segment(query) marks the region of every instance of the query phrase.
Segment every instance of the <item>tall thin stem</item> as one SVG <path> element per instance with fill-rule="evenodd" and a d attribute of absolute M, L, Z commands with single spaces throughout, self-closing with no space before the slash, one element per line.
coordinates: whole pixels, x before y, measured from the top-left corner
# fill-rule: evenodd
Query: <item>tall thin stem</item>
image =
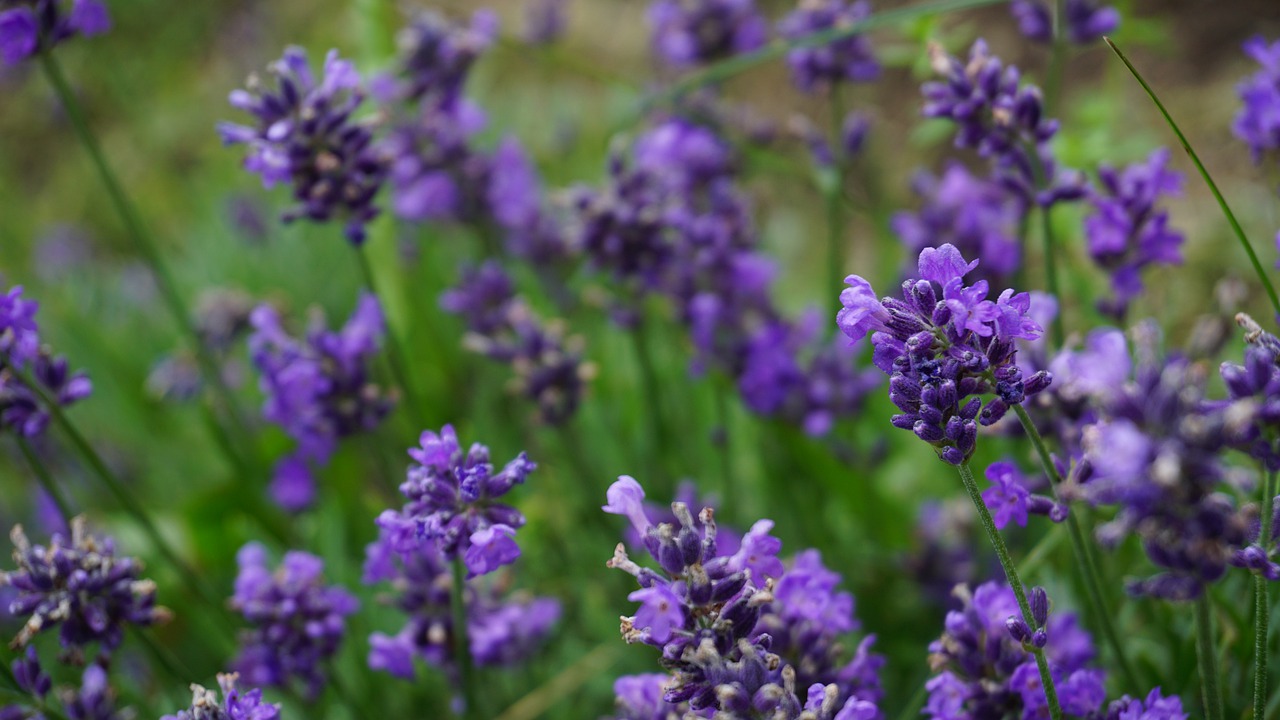
<path fill-rule="evenodd" d="M 648 321 L 642 316 L 636 326 L 631 332 L 636 359 L 641 373 L 642 388 L 645 395 L 643 406 L 650 421 L 650 442 L 646 444 L 646 460 L 649 475 L 654 475 L 658 467 L 658 458 L 662 457 L 667 438 L 666 423 L 661 391 L 649 341 Z M 664 476 L 662 482 L 667 482 Z"/>
<path fill-rule="evenodd" d="M 1004 571 L 1007 579 L 1014 593 L 1024 621 L 1031 627 L 1037 627 L 1021 580 L 1006 546 L 982 497 L 969 464 L 965 462 L 957 467 L 962 481 Z M 1046 658 L 1042 648 L 1031 648 L 1036 662 L 1050 714 L 1051 720 L 1061 720 L 1062 712 Z"/>
<path fill-rule="evenodd" d="M 1055 6 L 1052 49 L 1047 74 L 1045 89 L 1045 104 L 1046 114 L 1050 114 L 1058 105 L 1058 99 L 1062 90 L 1063 75 L 1068 48 L 1066 35 L 1065 0 L 1057 0 Z"/>
<path fill-rule="evenodd" d="M 1206 720 L 1223 720 L 1223 702 L 1214 645 L 1211 601 L 1206 590 L 1196 602 L 1196 638 L 1199 672 Z"/>
<path fill-rule="evenodd" d="M 191 316 L 172 276 L 164 262 L 157 246 L 102 151 L 54 54 L 46 48 L 38 52 L 43 71 L 58 97 L 75 133 L 89 155 L 108 196 L 136 249 L 144 258 L 156 279 L 158 289 L 171 313 L 192 344 L 202 372 L 220 397 L 230 418 L 246 441 L 251 439 L 248 422 L 207 344 L 194 325 Z"/>
<path fill-rule="evenodd" d="M 1260 574 L 1255 574 L 1253 579 L 1255 595 L 1255 670 L 1253 708 L 1254 720 L 1264 720 L 1268 694 L 1269 615 L 1270 607 L 1269 581 Z M 1264 552 L 1269 554 L 1272 537 L 1272 525 L 1275 491 L 1276 472 L 1264 470 L 1264 481 L 1260 483 L 1262 496 L 1260 502 L 1260 545 Z"/>
<path fill-rule="evenodd" d="M 1051 205 L 1043 205 L 1040 209 L 1044 247 L 1044 260 L 1046 279 L 1049 292 L 1062 305 L 1060 311 L 1054 314 L 1051 326 L 1052 338 L 1055 348 L 1063 348 L 1065 341 L 1065 334 L 1063 316 L 1066 305 L 1062 301 L 1058 276 L 1056 259 L 1057 251 L 1056 241 L 1051 222 Z"/>
<path fill-rule="evenodd" d="M 50 497 L 57 509 L 64 524 L 66 532 L 70 530 L 74 513 L 46 467 L 36 454 L 28 441 L 19 435 L 16 439 L 20 450 L 44 490 Z"/>
<path fill-rule="evenodd" d="M 832 163 L 830 167 L 819 167 L 818 172 L 818 183 L 825 199 L 827 214 L 827 263 L 826 274 L 830 282 L 826 300 L 828 308 L 827 321 L 824 325 L 831 333 L 835 331 L 834 319 L 840 308 L 839 298 L 844 284 L 844 252 L 843 243 L 844 233 L 843 192 L 845 160 L 841 139 L 843 127 L 843 110 L 838 84 L 832 83 L 830 90 L 830 118 L 829 141 L 831 145 Z"/>
<path fill-rule="evenodd" d="M 1088 549 L 1084 534 L 1074 512 L 1069 512 L 1066 521 L 1078 572 L 1086 587 L 1093 615 L 1101 627 L 1125 681 L 1128 690 L 1135 693 L 1139 691 L 1139 685 L 1122 643 L 1114 625 L 1103 594 L 1099 572 Z M 1051 480 L 1051 486 L 1056 500 L 1060 500 L 1057 489 L 1063 481 L 1041 436 L 1029 416 L 1021 405 L 1015 405 L 1014 409 L 1026 433 L 1036 450 L 1044 470 Z"/>
<path fill-rule="evenodd" d="M 415 432 L 428 427 L 414 386 L 410 381 L 408 357 L 398 332 L 388 321 L 387 341 L 389 362 L 397 383 L 401 386 L 405 394 L 405 401 L 409 407 L 409 414 L 415 426 Z M 369 289 L 378 299 L 385 315 L 387 305 L 380 293 L 369 261 L 367 249 L 363 245 L 355 249 L 363 279 Z"/>
<path fill-rule="evenodd" d="M 1110 38 L 1103 38 L 1146 92 L 1178 139 L 1182 147 L 1193 162 L 1202 178 L 1210 190 L 1247 255 L 1269 298 L 1276 315 L 1280 315 L 1280 298 L 1268 274 L 1264 269 L 1252 245 L 1223 195 L 1183 133 L 1152 89 L 1126 56 Z"/>
<path fill-rule="evenodd" d="M 471 719 L 480 717 L 477 705 L 478 696 L 474 681 L 474 669 L 471 655 L 467 628 L 466 593 L 465 579 L 466 573 L 461 556 L 453 558 L 452 566 L 451 604 L 455 661 L 458 668 L 464 706 L 461 717 Z"/>

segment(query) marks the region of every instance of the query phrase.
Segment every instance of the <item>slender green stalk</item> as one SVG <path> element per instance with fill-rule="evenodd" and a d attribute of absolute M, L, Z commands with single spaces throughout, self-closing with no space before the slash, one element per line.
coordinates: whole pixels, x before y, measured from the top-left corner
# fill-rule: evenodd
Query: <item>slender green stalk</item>
<path fill-rule="evenodd" d="M 36 476 L 38 481 L 54 503 L 64 523 L 66 530 L 70 530 L 74 513 L 43 462 L 37 456 L 25 438 L 18 436 L 17 443 L 21 452 Z"/>
<path fill-rule="evenodd" d="M 130 626 L 131 632 L 145 648 L 154 661 L 175 681 L 181 685 L 189 683 L 196 677 L 187 665 L 174 655 L 169 649 L 158 643 L 146 632 L 139 628 Z"/>
<path fill-rule="evenodd" d="M 164 262 L 157 246 L 106 158 L 54 54 L 46 48 L 39 53 L 42 69 L 58 97 L 75 133 L 86 150 L 111 201 L 136 249 L 144 258 L 156 279 L 158 289 L 171 313 L 191 342 L 203 374 L 221 399 L 229 416 L 246 442 L 251 440 L 248 422 L 207 344 L 196 328 L 175 281 Z"/>
<path fill-rule="evenodd" d="M 414 386 L 410 381 L 408 357 L 401 339 L 391 323 L 387 323 L 388 327 L 387 338 L 389 362 L 397 383 L 401 386 L 405 395 L 405 402 L 409 407 L 409 413 L 417 431 L 428 427 Z M 387 307 L 380 294 L 374 276 L 366 248 L 362 246 L 355 249 L 364 281 L 370 291 L 378 298 L 384 309 Z"/>
<path fill-rule="evenodd" d="M 1057 248 L 1051 220 L 1051 206 L 1042 206 L 1040 211 L 1044 244 L 1044 259 L 1046 278 L 1048 289 L 1051 295 L 1061 301 L 1063 297 L 1061 293 L 1056 263 Z M 1065 344 L 1065 334 L 1063 317 L 1066 304 L 1061 302 L 1060 310 L 1054 315 L 1051 326 L 1052 338 L 1055 347 L 1061 349 Z"/>
<path fill-rule="evenodd" d="M 829 143 L 831 143 L 832 167 L 818 169 L 818 183 L 825 199 L 827 211 L 827 274 L 830 283 L 826 301 L 829 311 L 824 325 L 829 333 L 837 331 L 834 319 L 841 306 L 839 299 L 844 283 L 844 249 L 843 244 L 844 230 L 843 196 L 846 159 L 844 155 L 841 139 L 843 127 L 843 109 L 838 84 L 832 83 L 829 100 L 830 112 Z"/>
<path fill-rule="evenodd" d="M 1045 106 L 1046 114 L 1051 114 L 1053 110 L 1057 108 L 1060 94 L 1062 90 L 1063 77 L 1066 59 L 1069 48 L 1066 40 L 1065 25 L 1065 8 L 1066 0 L 1056 0 L 1055 7 L 1052 49 L 1047 74 L 1045 88 Z"/>
<path fill-rule="evenodd" d="M 1196 626 L 1197 654 L 1203 701 L 1206 720 L 1223 720 L 1223 702 L 1214 643 L 1211 601 L 1206 590 L 1196 602 Z"/>
<path fill-rule="evenodd" d="M 1104 37 L 1106 42 L 1125 65 L 1154 103 L 1170 128 L 1175 134 L 1184 150 L 1194 163 L 1199 173 L 1215 198 L 1232 229 L 1249 258 L 1251 263 L 1269 298 L 1275 313 L 1280 316 L 1280 299 L 1275 288 L 1238 220 L 1202 162 L 1179 127 L 1155 93 L 1131 62 L 1110 38 Z"/>
<path fill-rule="evenodd" d="M 477 705 L 478 695 L 474 680 L 474 669 L 471 656 L 466 621 L 467 617 L 466 606 L 465 580 L 466 572 L 461 557 L 454 557 L 452 567 L 451 604 L 455 661 L 458 668 L 464 707 L 461 717 L 469 720 L 481 718 Z"/>
<path fill-rule="evenodd" d="M 1009 549 L 1005 545 L 1005 538 L 1000 537 L 1000 530 L 996 529 L 996 521 L 991 519 L 991 511 L 987 510 L 987 503 L 982 501 L 982 492 L 978 492 L 978 481 L 973 478 L 973 469 L 967 460 L 956 469 L 960 471 L 960 479 L 971 500 L 989 540 L 1000 562 L 1000 566 L 1005 569 L 1005 578 L 1009 579 L 1009 585 L 1014 591 L 1014 597 L 1018 598 L 1018 608 L 1023 614 L 1023 621 L 1033 628 L 1038 628 L 1030 605 L 1027 601 L 1027 592 L 1023 587 L 1023 580 L 1018 575 L 1018 569 L 1009 553 Z M 1062 720 L 1062 708 L 1057 701 L 1057 688 L 1053 687 L 1053 679 L 1048 670 L 1048 660 L 1044 659 L 1044 651 L 1038 647 L 1029 649 L 1036 658 L 1036 666 L 1041 676 L 1041 684 L 1044 689 L 1044 699 L 1048 704 L 1048 715 L 1054 720 Z"/>
<path fill-rule="evenodd" d="M 641 373 L 642 388 L 645 395 L 642 405 L 650 421 L 650 440 L 647 444 L 646 462 L 649 466 L 648 475 L 654 475 L 658 469 L 658 459 L 663 455 L 662 450 L 667 445 L 666 417 L 663 406 L 661 388 L 652 355 L 648 329 L 650 323 L 642 316 L 630 333 L 633 342 L 636 359 Z"/>
<path fill-rule="evenodd" d="M 192 592 L 208 604 L 215 614 L 228 628 L 232 626 L 221 605 L 198 574 L 163 537 L 146 511 L 107 466 L 105 462 L 75 425 L 71 422 L 55 399 L 49 397 L 42 387 L 26 374 L 14 371 L 20 380 L 35 393 L 48 410 L 55 423 L 60 427 L 82 459 L 88 464 L 93 473 L 142 529 L 155 548 L 179 573 Z"/>
<path fill-rule="evenodd" d="M 928 2 L 913 6 L 878 12 L 860 21 L 831 28 L 796 39 L 774 41 L 753 52 L 738 55 L 709 65 L 698 71 L 691 72 L 662 92 L 650 97 L 634 118 L 646 117 L 654 106 L 677 101 L 692 92 L 709 85 L 718 85 L 757 66 L 785 56 L 792 49 L 819 47 L 850 36 L 884 27 L 906 23 L 927 16 L 1004 3 L 1009 0 L 942 0 L 937 2 Z"/>
<path fill-rule="evenodd" d="M 1254 720 L 1264 720 L 1268 697 L 1269 614 L 1270 606 L 1269 581 L 1260 575 L 1254 575 L 1255 605 L 1255 672 L 1253 706 Z M 1264 481 L 1260 483 L 1262 495 L 1260 505 L 1260 542 L 1264 552 L 1269 552 L 1272 530 L 1271 518 L 1275 495 L 1276 472 L 1264 470 Z"/>
<path fill-rule="evenodd" d="M 966 462 L 957 466 L 961 479 L 1006 575 L 1008 581 L 1014 593 L 1024 621 L 1032 628 L 1037 627 L 1020 577 L 1004 542 L 982 497 L 969 464 Z M 1031 651 L 1035 658 L 1050 714 L 1051 720 L 1061 720 L 1062 712 L 1043 648 L 1032 648 Z"/>
<path fill-rule="evenodd" d="M 1093 615 L 1102 629 L 1126 684 L 1126 689 L 1134 693 L 1138 693 L 1140 687 L 1114 624 L 1103 593 L 1099 572 L 1089 552 L 1085 537 L 1075 513 L 1069 511 L 1066 521 L 1078 573 L 1085 584 Z M 1023 407 L 1015 404 L 1014 409 L 1026 433 L 1036 450 L 1043 468 L 1050 478 L 1055 500 L 1059 500 L 1058 489 L 1063 480 L 1057 469 L 1041 436 Z"/>

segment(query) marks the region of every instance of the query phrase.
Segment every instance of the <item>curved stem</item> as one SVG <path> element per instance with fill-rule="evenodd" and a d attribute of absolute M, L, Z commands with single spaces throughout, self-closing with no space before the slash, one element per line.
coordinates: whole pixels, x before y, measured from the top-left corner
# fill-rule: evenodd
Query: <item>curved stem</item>
<path fill-rule="evenodd" d="M 210 349 L 196 328 L 174 280 L 163 260 L 157 246 L 102 151 L 54 54 L 45 48 L 38 55 L 44 72 L 59 99 L 76 135 L 88 154 L 111 203 L 114 207 L 136 249 L 144 258 L 155 277 L 160 294 L 177 322 L 192 344 L 203 375 L 215 389 L 232 421 L 247 443 L 252 440 L 247 420 Z"/>
<path fill-rule="evenodd" d="M 414 385 L 410 383 L 407 355 L 399 335 L 391 323 L 387 321 L 387 338 L 389 363 L 396 380 L 403 390 L 411 419 L 415 426 L 415 432 L 424 430 L 427 426 Z M 372 294 L 377 297 L 385 315 L 387 305 L 378 290 L 369 260 L 367 251 L 363 245 L 355 249 L 364 282 Z"/>
<path fill-rule="evenodd" d="M 1110 38 L 1103 38 L 1129 70 L 1154 103 L 1165 120 L 1177 137 L 1182 147 L 1193 162 L 1202 178 L 1210 190 L 1247 255 L 1270 300 L 1275 315 L 1280 316 L 1280 297 L 1240 224 L 1221 192 L 1185 136 L 1155 93 L 1130 61 Z"/>
<path fill-rule="evenodd" d="M 1083 531 L 1074 512 L 1068 512 L 1066 521 L 1078 572 L 1086 587 L 1093 615 L 1102 629 L 1129 691 L 1137 693 L 1140 687 L 1114 624 L 1103 593 L 1100 573 L 1089 551 Z M 1057 489 L 1063 481 L 1041 436 L 1023 407 L 1019 403 L 1014 409 L 1026 433 L 1030 439 L 1050 480 L 1055 500 L 1061 502 Z"/>
<path fill-rule="evenodd" d="M 452 566 L 451 604 L 455 661 L 458 667 L 464 706 L 460 717 L 469 719 L 480 717 L 477 705 L 477 695 L 474 680 L 474 670 L 470 651 L 467 627 L 467 614 L 465 604 L 465 569 L 461 557 L 454 557 Z"/>
<path fill-rule="evenodd" d="M 1213 628 L 1209 595 L 1207 589 L 1196 602 L 1196 636 L 1197 654 L 1202 693 L 1206 720 L 1223 720 L 1223 703 L 1213 639 Z"/>
<path fill-rule="evenodd" d="M 35 453 L 27 439 L 17 435 L 16 440 L 20 450 L 42 487 L 52 500 L 57 509 L 64 524 L 66 532 L 70 531 L 74 514 L 47 468 Z"/>
<path fill-rule="evenodd" d="M 1037 627 L 1028 602 L 1022 582 L 1006 546 L 981 495 L 969 464 L 965 462 L 957 467 L 966 490 L 977 511 L 981 523 L 994 549 L 1016 598 L 1024 621 L 1033 628 Z M 1034 655 L 1050 714 L 1051 720 L 1061 720 L 1062 712 L 1046 658 L 1042 648 L 1033 648 L 1029 650 Z"/>
<path fill-rule="evenodd" d="M 1255 595 L 1255 672 L 1253 706 L 1253 720 L 1264 720 L 1268 696 L 1269 617 L 1270 605 L 1269 581 L 1260 574 L 1255 574 L 1253 578 Z M 1272 523 L 1275 492 L 1276 472 L 1264 470 L 1264 481 L 1260 483 L 1262 495 L 1260 505 L 1260 540 L 1263 551 L 1269 553 L 1272 531 Z"/>

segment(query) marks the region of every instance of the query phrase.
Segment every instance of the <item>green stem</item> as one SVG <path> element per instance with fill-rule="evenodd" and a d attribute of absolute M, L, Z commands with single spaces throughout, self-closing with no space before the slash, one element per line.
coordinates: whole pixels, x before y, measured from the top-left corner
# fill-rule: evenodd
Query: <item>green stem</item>
<path fill-rule="evenodd" d="M 1213 627 L 1209 594 L 1206 590 L 1196 602 L 1196 619 L 1197 653 L 1203 701 L 1206 720 L 1223 720 L 1223 703 L 1213 639 Z"/>
<path fill-rule="evenodd" d="M 1008 581 L 1014 593 L 1024 621 L 1032 628 L 1037 628 L 1022 582 L 1006 546 L 982 497 L 970 466 L 967 461 L 957 466 L 961 479 L 1006 575 Z M 1030 648 L 1035 658 L 1050 714 L 1051 720 L 1061 720 L 1062 712 L 1045 655 L 1042 648 Z"/>
<path fill-rule="evenodd" d="M 1061 92 L 1066 57 L 1068 49 L 1065 33 L 1065 8 L 1066 0 L 1057 0 L 1055 7 L 1052 50 L 1046 79 L 1044 104 L 1046 115 L 1050 115 L 1058 105 L 1058 99 Z"/>
<path fill-rule="evenodd" d="M 130 627 L 132 633 L 146 649 L 148 653 L 157 664 L 161 666 L 168 675 L 179 684 L 188 684 L 196 677 L 189 668 L 168 649 L 158 643 L 140 628 Z"/>
<path fill-rule="evenodd" d="M 650 482 L 657 482 L 658 460 L 662 455 L 667 440 L 665 416 L 658 377 L 653 360 L 649 339 L 648 321 L 642 316 L 630 333 L 633 341 L 636 359 L 641 373 L 642 387 L 646 397 L 643 405 L 646 409 L 645 413 L 650 421 L 650 439 L 646 445 L 646 463 L 649 475 L 655 478 Z M 665 484 L 665 477 L 660 480 Z"/>
<path fill-rule="evenodd" d="M 726 498 L 736 496 L 733 492 L 734 478 L 732 463 L 732 437 L 730 412 L 728 400 L 728 392 L 725 386 L 728 378 L 714 377 L 712 381 L 716 407 L 717 419 L 721 435 L 717 439 L 717 449 L 722 479 L 721 494 Z"/>
<path fill-rule="evenodd" d="M 1218 187 L 1183 133 L 1152 89 L 1126 56 L 1110 38 L 1103 38 L 1146 92 L 1178 139 L 1182 147 L 1193 162 L 1202 178 L 1212 193 L 1236 236 L 1248 256 L 1251 263 L 1269 298 L 1276 316 L 1280 316 L 1280 297 L 1260 261 L 1252 245 L 1245 234 L 1243 229 Z"/>
<path fill-rule="evenodd" d="M 1051 220 L 1051 206 L 1041 206 L 1040 211 L 1045 255 L 1044 260 L 1046 279 L 1049 292 L 1060 304 L 1059 312 L 1054 315 L 1051 327 L 1053 344 L 1055 348 L 1063 348 L 1065 341 L 1065 336 L 1063 316 L 1066 308 L 1066 304 L 1060 291 L 1056 259 L 1057 248 Z"/>
<path fill-rule="evenodd" d="M 834 319 L 841 306 L 839 299 L 844 284 L 843 211 L 843 193 L 845 160 L 842 144 L 843 120 L 843 109 L 838 84 L 833 83 L 830 92 L 829 139 L 833 161 L 831 168 L 819 168 L 818 181 L 826 202 L 827 216 L 827 274 L 830 283 L 827 300 L 829 310 L 825 326 L 829 332 L 836 332 Z"/>
<path fill-rule="evenodd" d="M 455 661 L 457 665 L 464 705 L 461 717 L 469 719 L 480 717 L 477 705 L 478 696 L 474 682 L 474 670 L 471 656 L 466 622 L 467 616 L 465 602 L 465 581 L 466 571 L 460 556 L 453 559 L 452 568 L 451 603 Z"/>
<path fill-rule="evenodd" d="M 46 48 L 38 54 L 44 72 L 60 101 L 77 137 L 86 150 L 111 201 L 136 249 L 144 258 L 156 279 L 158 289 L 174 318 L 192 343 L 201 369 L 207 380 L 216 390 L 229 416 L 246 442 L 251 442 L 250 426 L 209 347 L 193 323 L 190 314 L 173 278 L 164 262 L 157 246 L 107 160 L 54 54 Z"/>
<path fill-rule="evenodd" d="M 1101 626 L 1129 691 L 1137 693 L 1140 687 L 1114 624 L 1103 593 L 1099 571 L 1089 552 L 1085 537 L 1075 513 L 1069 511 L 1066 521 L 1078 573 L 1085 584 L 1093 615 Z M 1041 436 L 1024 408 L 1020 404 L 1014 406 L 1014 410 L 1033 445 L 1044 469 L 1050 479 L 1055 500 L 1062 502 L 1057 491 L 1063 481 Z"/>
<path fill-rule="evenodd" d="M 55 399 L 51 398 L 29 375 L 15 372 L 21 381 L 36 394 L 82 458 L 89 466 L 93 473 L 115 498 L 125 510 L 141 527 L 155 548 L 179 573 L 194 595 L 206 602 L 227 628 L 233 627 L 223 608 L 195 570 L 181 557 L 163 537 L 146 511 L 107 466 L 105 462 L 75 425 L 71 422 Z"/>
<path fill-rule="evenodd" d="M 1269 592 L 1269 580 L 1256 573 L 1253 578 L 1255 595 L 1255 670 L 1253 705 L 1254 720 L 1264 720 L 1268 697 L 1268 653 L 1270 597 Z M 1264 481 L 1260 483 L 1262 495 L 1260 505 L 1260 537 L 1262 550 L 1269 555 L 1271 542 L 1273 510 L 1275 493 L 1276 472 L 1264 470 Z"/>
<path fill-rule="evenodd" d="M 407 355 L 399 334 L 388 321 L 387 343 L 389 347 L 387 355 L 396 381 L 401 387 L 405 395 L 405 402 L 409 407 L 409 414 L 415 426 L 415 432 L 426 428 L 427 424 L 413 384 L 410 381 Z M 359 246 L 356 250 L 363 279 L 370 291 L 377 297 L 384 310 L 387 306 L 379 292 L 368 256 L 368 252 L 364 246 Z"/>
<path fill-rule="evenodd" d="M 34 452 L 29 443 L 24 437 L 18 436 L 17 441 L 20 450 L 42 487 L 54 503 L 63 521 L 66 531 L 69 532 L 74 514 L 66 500 L 45 465 Z"/>

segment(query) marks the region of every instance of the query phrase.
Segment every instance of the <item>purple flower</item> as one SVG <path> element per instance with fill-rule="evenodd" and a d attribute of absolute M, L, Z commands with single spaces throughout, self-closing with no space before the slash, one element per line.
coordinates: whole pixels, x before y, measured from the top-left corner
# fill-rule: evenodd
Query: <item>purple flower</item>
<path fill-rule="evenodd" d="M 667 584 L 656 584 L 650 587 L 635 591 L 628 595 L 628 600 L 642 603 L 631 623 L 638 631 L 647 632 L 648 639 L 656 644 L 664 644 L 671 638 L 673 628 L 683 628 L 685 621 L 682 599 Z"/>
<path fill-rule="evenodd" d="M 464 561 L 468 571 L 468 578 L 490 573 L 503 566 L 513 563 L 520 555 L 520 549 L 514 540 L 515 530 L 507 525 L 495 524 L 474 531 L 470 538 L 470 545 L 465 552 Z"/>
<path fill-rule="evenodd" d="M 8 65 L 15 66 L 39 51 L 42 39 L 48 49 L 76 35 L 91 36 L 107 32 L 112 27 L 106 8 L 100 0 L 72 0 L 69 12 L 65 0 L 10 0 L 0 12 L 0 58 Z"/>
<path fill-rule="evenodd" d="M 645 494 L 643 489 L 635 479 L 629 476 L 620 476 L 618 480 L 609 487 L 606 495 L 608 503 L 601 508 L 604 512 L 627 517 L 635 531 L 642 537 L 646 537 L 653 526 L 649 519 L 644 504 Z"/>
<path fill-rule="evenodd" d="M 1065 0 L 1063 19 L 1065 36 L 1071 42 L 1078 45 L 1087 45 L 1114 31 L 1120 25 L 1120 15 L 1116 8 L 1101 6 L 1094 0 Z M 1013 0 L 1010 5 L 1010 11 L 1018 22 L 1020 32 L 1028 38 L 1039 42 L 1048 43 L 1053 42 L 1053 27 L 1050 4 L 1040 0 Z"/>
<path fill-rule="evenodd" d="M 1156 206 L 1162 195 L 1177 196 L 1181 194 L 1182 174 L 1168 171 L 1169 151 L 1162 148 L 1152 153 L 1146 162 L 1131 165 L 1122 171 L 1106 166 L 1098 170 L 1104 193 L 1094 193 L 1089 199 L 1095 211 L 1084 220 L 1090 256 L 1097 264 L 1111 273 L 1115 298 L 1101 303 L 1100 308 L 1114 317 L 1122 317 L 1128 305 L 1142 290 L 1139 272 L 1151 263 L 1180 264 L 1182 260 L 1180 249 L 1184 239 L 1182 234 L 1167 228 L 1168 212 Z"/>
<path fill-rule="evenodd" d="M 1027 487 L 1027 480 L 1013 463 L 1006 461 L 990 464 L 986 471 L 986 477 L 992 483 L 992 487 L 984 491 L 982 497 L 988 508 L 992 510 L 993 518 L 998 528 L 1003 528 L 1012 520 L 1020 526 L 1026 526 L 1028 513 L 1048 516 L 1055 522 L 1060 522 L 1066 518 L 1067 507 L 1058 503 L 1051 498 L 1037 494 L 1033 495 Z"/>
<path fill-rule="evenodd" d="M 238 676 L 234 673 L 217 675 L 217 680 L 223 698 L 219 700 L 218 693 L 208 690 L 198 685 L 192 685 L 193 701 L 188 709 L 180 711 L 175 715 L 165 715 L 160 720 L 277 720 L 280 716 L 280 708 L 278 704 L 263 702 L 262 691 L 258 688 L 243 694 L 236 686 Z"/>
<path fill-rule="evenodd" d="M 763 45 L 767 38 L 767 22 L 756 8 L 753 0 L 656 0 L 650 5 L 648 13 L 654 49 L 666 62 L 679 67 L 708 63 L 754 50 Z"/>
<path fill-rule="evenodd" d="M 63 689 L 60 693 L 66 715 L 71 720 L 123 720 L 130 715 L 118 711 L 116 693 L 110 686 L 106 670 L 100 664 L 91 664 L 84 670 L 80 687 L 76 689 Z"/>
<path fill-rule="evenodd" d="M 1048 387 L 1051 377 L 1043 371 L 1024 379 L 1016 360 L 1016 340 L 1036 340 L 1042 328 L 1030 317 L 1030 295 L 1007 290 L 994 302 L 987 300 L 986 280 L 967 287 L 963 278 L 979 264 L 977 260 L 969 262 L 950 244 L 923 249 L 919 258 L 919 278 L 904 281 L 902 299 L 885 298 L 875 303 L 869 283 L 857 275 L 846 280 L 852 286 L 841 293 L 844 307 L 837 321 L 844 333 L 856 341 L 873 328 L 874 363 L 890 377 L 890 398 L 902 412 L 891 419 L 895 427 L 911 431 L 935 448 L 940 458 L 953 465 L 966 462 L 976 447 L 977 421 L 989 426 L 1000 419 L 1011 406 Z M 983 406 L 980 396 L 988 393 L 996 395 Z"/>
<path fill-rule="evenodd" d="M 68 658 L 82 658 L 87 646 L 97 642 L 102 656 L 108 655 L 121 643 L 126 625 L 147 626 L 169 619 L 169 611 L 155 604 L 156 585 L 151 581 L 140 577 L 141 564 L 132 558 L 116 557 L 114 540 L 97 538 L 87 533 L 86 520 L 82 516 L 73 519 L 70 538 L 55 533 L 49 546 L 31 545 L 21 526 L 15 526 L 11 533 L 17 570 L 0 573 L 0 584 L 14 587 L 19 592 L 7 610 L 18 619 L 26 618 L 25 624 L 11 644 L 16 648 L 26 646 L 41 632 L 58 627 L 60 644 Z"/>
<path fill-rule="evenodd" d="M 1244 44 L 1244 52 L 1260 64 L 1260 69 L 1237 85 L 1237 92 L 1243 104 L 1235 117 L 1232 128 L 1237 137 L 1249 146 L 1255 163 L 1261 163 L 1266 154 L 1280 149 L 1280 39 L 1269 44 L 1262 36 L 1255 36 Z"/>
<path fill-rule="evenodd" d="M 1187 720 L 1188 715 L 1183 709 L 1180 698 L 1176 695 L 1163 697 L 1160 687 L 1155 687 L 1144 700 L 1131 698 L 1127 695 L 1109 705 L 1104 716 L 1106 720 Z"/>
<path fill-rule="evenodd" d="M 548 45 L 555 42 L 563 35 L 567 19 L 567 0 L 526 0 L 524 10 L 524 22 L 522 35 L 525 41 L 532 45 Z"/>
<path fill-rule="evenodd" d="M 396 77 L 386 80 L 392 87 L 389 95 L 427 105 L 449 106 L 458 101 L 475 60 L 490 46 L 497 36 L 498 18 L 491 10 L 484 9 L 474 12 L 468 26 L 456 25 L 434 10 L 419 11 L 401 32 L 400 47 Z"/>
<path fill-rule="evenodd" d="M 832 85 L 843 82 L 868 82 L 876 79 L 881 71 L 866 35 L 852 34 L 827 44 L 814 47 L 797 47 L 788 53 L 787 59 L 795 83 L 802 91 L 809 92 L 823 85 Z M 839 27 L 855 25 L 869 17 L 871 10 L 870 3 L 863 0 L 848 3 L 844 0 L 804 0 L 799 7 L 781 21 L 778 28 L 783 37 L 794 40 Z"/>
<path fill-rule="evenodd" d="M 299 444 L 295 453 L 277 466 L 272 493 L 287 507 L 299 509 L 309 503 L 313 486 L 307 464 L 326 465 L 341 438 L 372 430 L 389 414 L 393 401 L 368 379 L 368 366 L 386 329 L 377 297 L 364 293 L 346 324 L 339 331 L 326 330 L 322 316 L 315 315 L 304 341 L 287 334 L 275 309 L 267 305 L 258 306 L 249 317 L 254 330 L 249 339 L 250 354 L 261 375 L 259 384 L 266 397 L 263 407 L 263 418 L 282 427 Z"/>
<path fill-rule="evenodd" d="M 369 125 L 352 118 L 363 100 L 360 77 L 351 63 L 340 59 L 335 49 L 326 56 L 321 79 L 317 82 L 304 49 L 292 46 L 268 69 L 276 79 L 276 90 L 269 90 L 256 76 L 250 79 L 248 90 L 236 90 L 229 95 L 232 106 L 256 117 L 256 126 L 221 123 L 218 128 L 224 144 L 247 144 L 250 152 L 244 163 L 246 169 L 261 176 L 265 187 L 286 183 L 292 184 L 295 205 L 282 215 L 285 223 L 304 218 L 321 223 L 336 219 L 345 222 L 345 236 L 357 246 L 365 240 L 365 226 L 380 212 L 373 201 L 387 174 L 386 164 L 373 147 Z"/>
<path fill-rule="evenodd" d="M 671 679 L 668 675 L 659 674 L 624 675 L 615 680 L 614 688 L 616 711 L 614 716 L 615 720 L 667 720 L 680 710 L 664 700 L 665 688 Z"/>
<path fill-rule="evenodd" d="M 243 615 L 250 628 L 242 634 L 240 652 L 234 663 L 237 672 L 252 685 L 286 687 L 295 676 L 305 684 L 305 693 L 314 699 L 326 683 L 325 662 L 337 652 L 345 633 L 345 617 L 358 610 L 358 600 L 340 586 L 323 586 L 323 560 L 300 550 L 286 553 L 280 566 L 273 571 L 269 568 L 266 550 L 260 545 L 252 543 L 241 548 L 236 557 L 240 568 L 230 605 Z"/>

